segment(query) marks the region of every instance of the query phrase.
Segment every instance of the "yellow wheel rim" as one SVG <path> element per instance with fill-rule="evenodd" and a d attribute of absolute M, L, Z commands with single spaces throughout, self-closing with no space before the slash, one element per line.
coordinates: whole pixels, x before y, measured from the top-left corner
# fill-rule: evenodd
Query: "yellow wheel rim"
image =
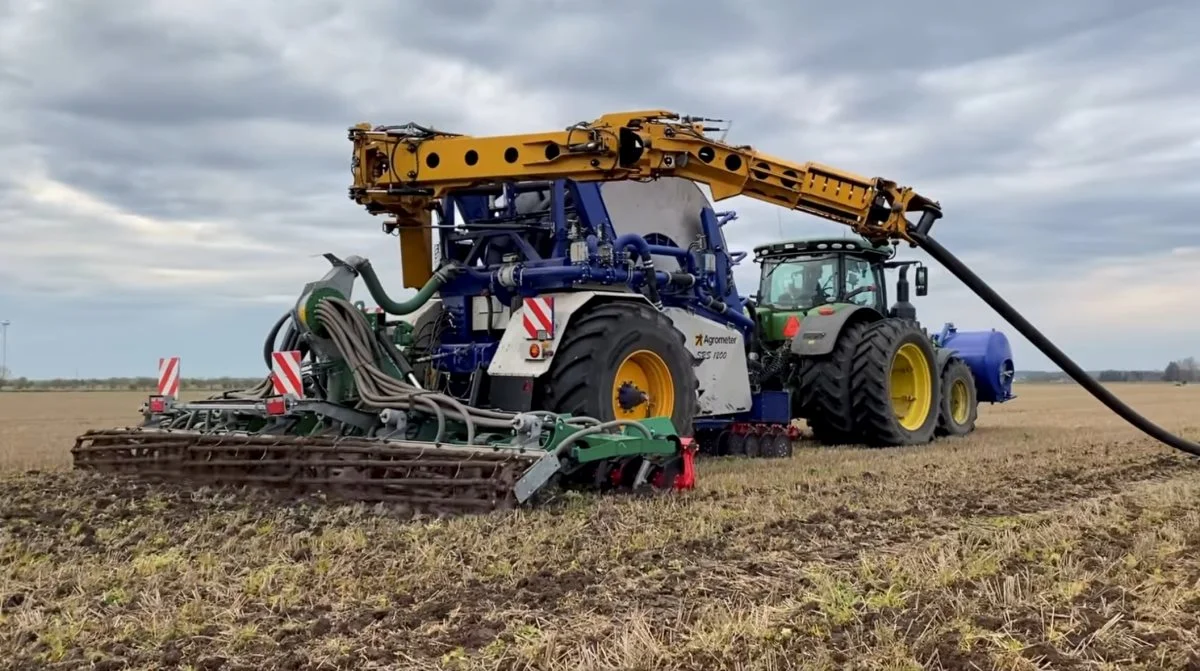
<path fill-rule="evenodd" d="M 672 415 L 675 401 L 673 379 L 670 371 L 664 360 L 657 354 L 648 350 L 638 350 L 627 356 L 618 367 L 612 390 L 612 401 L 614 416 L 618 419 L 634 419 Z"/>
<path fill-rule="evenodd" d="M 931 367 L 921 348 L 911 343 L 905 343 L 897 351 L 892 362 L 890 376 L 890 386 L 892 402 L 899 422 L 903 428 L 913 431 L 924 425 L 931 412 L 932 404 L 932 396 Z"/>
<path fill-rule="evenodd" d="M 950 403 L 951 417 L 956 424 L 965 424 L 968 418 L 969 412 L 969 394 L 966 382 L 961 379 L 957 379 L 952 383 L 950 391 Z"/>

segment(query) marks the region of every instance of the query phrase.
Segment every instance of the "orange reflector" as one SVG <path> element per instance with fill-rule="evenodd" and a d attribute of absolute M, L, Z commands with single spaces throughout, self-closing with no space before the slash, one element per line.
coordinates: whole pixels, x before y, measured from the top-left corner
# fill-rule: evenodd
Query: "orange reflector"
<path fill-rule="evenodd" d="M 529 358 L 539 358 L 541 354 L 541 348 L 538 342 L 534 342 L 529 345 Z"/>
<path fill-rule="evenodd" d="M 830 315 L 834 314 L 835 310 L 831 307 L 827 306 L 823 306 L 818 309 L 818 313 L 822 315 Z"/>
<path fill-rule="evenodd" d="M 790 315 L 786 323 L 783 333 L 785 337 L 790 338 L 794 337 L 800 330 L 800 320 L 794 315 Z"/>

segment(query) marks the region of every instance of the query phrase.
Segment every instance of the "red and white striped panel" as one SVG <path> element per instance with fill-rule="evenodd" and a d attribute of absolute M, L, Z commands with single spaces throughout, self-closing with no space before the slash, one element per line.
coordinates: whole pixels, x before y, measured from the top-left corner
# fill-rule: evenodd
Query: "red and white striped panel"
<path fill-rule="evenodd" d="M 301 370 L 301 352 L 297 350 L 290 351 L 273 351 L 272 356 L 272 382 L 275 395 L 291 396 L 298 399 L 304 398 Z"/>
<path fill-rule="evenodd" d="M 161 396 L 168 396 L 172 398 L 178 398 L 180 383 L 180 357 L 176 357 L 159 358 L 158 371 L 157 393 Z"/>
<path fill-rule="evenodd" d="M 553 297 L 524 298 L 522 316 L 524 329 L 529 340 L 535 340 L 545 338 L 553 338 L 555 322 L 553 309 L 554 301 Z"/>

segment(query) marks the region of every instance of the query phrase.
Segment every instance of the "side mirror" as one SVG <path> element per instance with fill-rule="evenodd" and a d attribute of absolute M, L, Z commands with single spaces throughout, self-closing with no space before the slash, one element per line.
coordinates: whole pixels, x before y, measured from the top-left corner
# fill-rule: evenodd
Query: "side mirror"
<path fill-rule="evenodd" d="M 916 296 L 926 296 L 928 293 L 928 269 L 924 266 L 918 266 L 915 273 L 915 292 Z"/>

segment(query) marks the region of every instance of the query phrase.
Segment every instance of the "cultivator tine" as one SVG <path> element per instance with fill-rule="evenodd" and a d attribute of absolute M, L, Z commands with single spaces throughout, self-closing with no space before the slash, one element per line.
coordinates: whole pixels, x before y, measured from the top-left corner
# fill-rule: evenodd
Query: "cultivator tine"
<path fill-rule="evenodd" d="M 206 434 L 165 429 L 112 429 L 90 431 L 78 437 L 72 452 L 77 468 L 182 483 L 261 486 L 298 493 L 322 492 L 335 498 L 368 502 L 386 502 L 439 511 L 479 511 L 509 507 L 515 503 L 512 492 L 517 479 L 542 453 L 524 453 L 513 448 L 443 447 L 415 441 L 347 437 L 250 434 Z"/>

